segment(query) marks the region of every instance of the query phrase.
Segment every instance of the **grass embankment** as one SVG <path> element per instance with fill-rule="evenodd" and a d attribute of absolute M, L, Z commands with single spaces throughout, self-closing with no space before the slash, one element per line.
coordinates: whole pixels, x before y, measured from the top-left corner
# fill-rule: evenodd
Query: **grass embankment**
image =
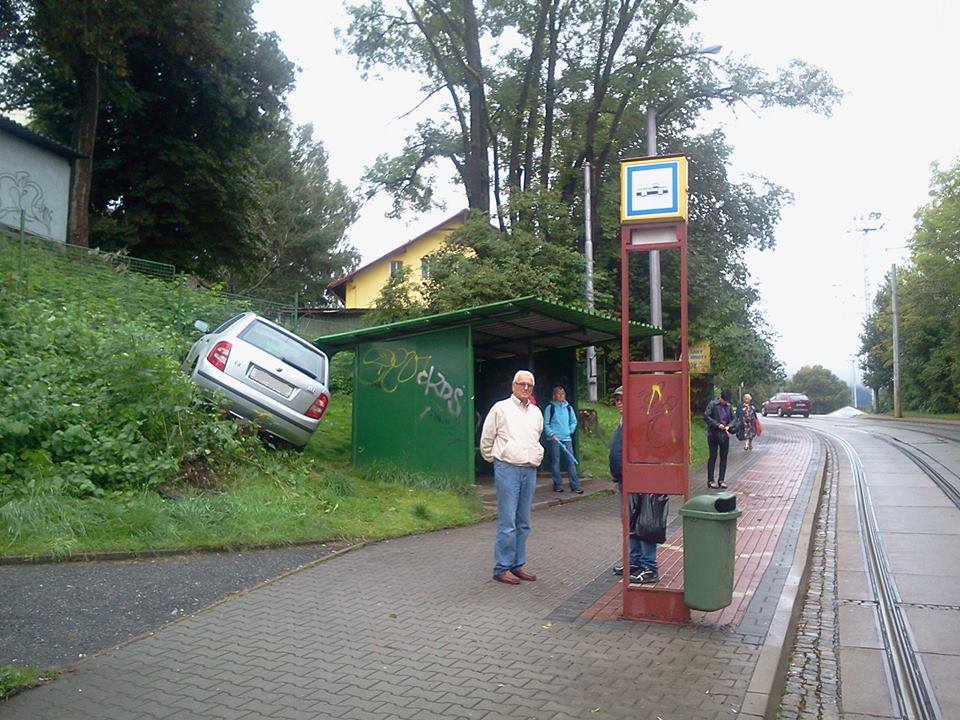
<path fill-rule="evenodd" d="M 249 428 L 221 417 L 179 370 L 179 362 L 197 333 L 190 327 L 196 318 L 215 324 L 246 308 L 178 285 L 118 271 L 100 259 L 80 262 L 72 256 L 29 245 L 21 263 L 14 240 L 0 236 L 0 404 L 0 555 L 50 555 L 62 557 L 100 551 L 225 547 L 262 543 L 287 543 L 306 539 L 343 540 L 377 539 L 470 523 L 481 513 L 470 485 L 454 479 L 431 477 L 382 468 L 353 469 L 349 464 L 350 396 L 336 394 L 319 431 L 303 453 L 265 449 Z"/>

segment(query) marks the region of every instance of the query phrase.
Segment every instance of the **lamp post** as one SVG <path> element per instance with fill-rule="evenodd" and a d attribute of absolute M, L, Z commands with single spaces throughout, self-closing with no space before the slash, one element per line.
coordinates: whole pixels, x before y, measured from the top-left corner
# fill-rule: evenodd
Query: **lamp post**
<path fill-rule="evenodd" d="M 651 250 L 649 254 L 650 315 L 650 323 L 656 327 L 662 327 L 662 299 L 660 257 L 659 250 Z M 654 157 L 657 153 L 657 135 L 656 108 L 652 105 L 648 107 L 646 115 L 647 155 Z M 651 360 L 656 361 L 663 361 L 663 339 L 661 334 L 651 337 Z M 721 51 L 722 45 L 712 45 L 676 57 L 686 57 L 715 54 Z"/>

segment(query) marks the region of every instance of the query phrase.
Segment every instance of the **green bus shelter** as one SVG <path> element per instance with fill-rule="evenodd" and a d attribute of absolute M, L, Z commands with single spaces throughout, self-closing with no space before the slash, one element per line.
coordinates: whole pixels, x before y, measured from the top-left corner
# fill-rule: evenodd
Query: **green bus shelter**
<path fill-rule="evenodd" d="M 577 396 L 576 348 L 620 342 L 620 319 L 528 296 L 501 302 L 319 337 L 313 342 L 331 357 L 340 350 L 355 351 L 352 441 L 353 462 L 358 466 L 377 460 L 428 473 L 465 476 L 474 481 L 478 467 L 482 473 L 487 464 L 478 458 L 477 442 L 484 417 L 495 402 L 509 396 L 512 377 L 518 369 L 530 369 L 537 379 L 536 400 L 543 407 L 550 399 L 552 386 L 564 385 L 572 402 Z M 640 338 L 660 333 L 656 327 L 632 322 L 631 337 Z"/>

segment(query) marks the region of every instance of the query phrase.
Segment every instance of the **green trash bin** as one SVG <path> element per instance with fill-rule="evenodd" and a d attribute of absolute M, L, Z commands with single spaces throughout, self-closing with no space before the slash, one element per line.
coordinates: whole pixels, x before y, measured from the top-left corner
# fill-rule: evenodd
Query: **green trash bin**
<path fill-rule="evenodd" d="M 736 536 L 736 520 L 743 512 L 736 508 L 736 496 L 732 493 L 720 493 L 716 495 L 702 495 L 692 498 L 679 509 L 679 514 L 683 519 L 684 602 L 689 608 L 704 611 L 712 611 L 728 606 L 732 600 Z"/>

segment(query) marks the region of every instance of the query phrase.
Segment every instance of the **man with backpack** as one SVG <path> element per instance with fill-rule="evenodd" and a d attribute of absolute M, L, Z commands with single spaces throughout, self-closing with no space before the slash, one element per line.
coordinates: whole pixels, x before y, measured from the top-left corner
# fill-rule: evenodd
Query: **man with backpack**
<path fill-rule="evenodd" d="M 560 466 L 561 455 L 565 459 L 571 493 L 584 494 L 577 475 L 575 458 L 573 451 L 572 437 L 577 427 L 577 417 L 573 408 L 566 400 L 565 389 L 558 385 L 553 388 L 551 401 L 544 409 L 544 429 L 550 454 L 550 466 L 554 492 L 564 492 Z"/>

